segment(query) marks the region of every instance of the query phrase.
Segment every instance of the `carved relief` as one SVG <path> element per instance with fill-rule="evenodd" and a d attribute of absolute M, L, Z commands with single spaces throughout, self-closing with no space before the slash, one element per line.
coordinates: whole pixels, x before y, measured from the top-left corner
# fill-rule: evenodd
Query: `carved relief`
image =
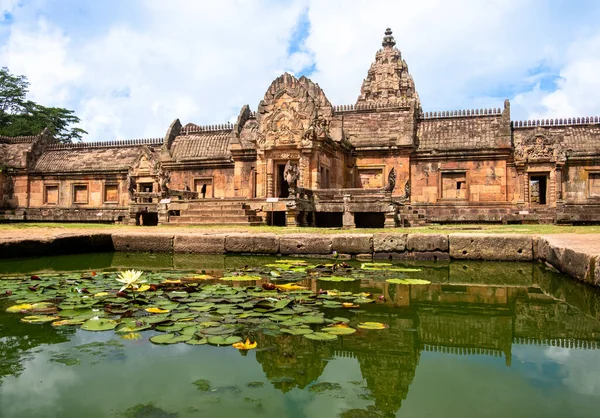
<path fill-rule="evenodd" d="M 295 195 L 298 177 L 299 177 L 299 171 L 298 166 L 294 161 L 288 160 L 284 169 L 284 178 L 287 183 L 289 187 L 290 195 Z"/>
<path fill-rule="evenodd" d="M 531 135 L 527 137 L 515 146 L 515 160 L 517 163 L 536 162 L 562 162 L 566 161 L 566 151 L 562 144 L 554 137 L 544 134 L 541 129 L 536 129 L 536 131 Z"/>
<path fill-rule="evenodd" d="M 262 148 L 270 148 L 282 146 L 310 147 L 315 138 L 329 136 L 329 121 L 332 116 L 332 109 L 331 105 L 320 88 L 310 80 L 304 77 L 297 79 L 291 75 L 286 73 L 273 82 L 265 95 L 264 100 L 260 103 L 257 115 L 258 128 L 256 136 L 256 143 Z"/>

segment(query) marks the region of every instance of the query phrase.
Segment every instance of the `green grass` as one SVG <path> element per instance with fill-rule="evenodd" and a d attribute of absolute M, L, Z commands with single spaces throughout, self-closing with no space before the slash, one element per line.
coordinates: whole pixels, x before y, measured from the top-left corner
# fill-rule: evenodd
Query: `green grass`
<path fill-rule="evenodd" d="M 581 234 L 600 233 L 600 226 L 536 225 L 507 225 L 485 224 L 435 225 L 420 227 L 385 229 L 355 229 L 298 227 L 291 228 L 264 226 L 246 227 L 221 225 L 203 226 L 170 226 L 142 227 L 107 224 L 79 223 L 9 223 L 0 225 L 0 232 L 7 231 L 45 229 L 84 229 L 158 231 L 165 232 L 171 229 L 204 232 L 246 232 L 283 234 L 296 233 L 318 233 L 327 234 L 350 233 L 376 233 L 389 232 L 424 233 L 442 233 L 446 234 L 459 233 L 501 233 L 544 234 L 572 233 Z"/>

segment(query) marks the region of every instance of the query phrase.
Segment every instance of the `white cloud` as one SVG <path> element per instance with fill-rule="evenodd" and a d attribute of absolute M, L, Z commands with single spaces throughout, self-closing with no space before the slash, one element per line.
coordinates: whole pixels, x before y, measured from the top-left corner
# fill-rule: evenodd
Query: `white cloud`
<path fill-rule="evenodd" d="M 598 65 L 599 41 L 584 30 L 580 20 L 589 19 L 586 7 L 569 20 L 554 16 L 542 0 L 487 0 L 475 3 L 469 0 L 377 1 L 333 1 L 297 0 L 292 2 L 235 0 L 216 2 L 138 0 L 131 12 L 124 12 L 102 26 L 88 20 L 99 14 L 74 14 L 59 21 L 52 18 L 50 6 L 39 0 L 34 7 L 1 0 L 0 7 L 9 7 L 15 18 L 0 50 L 0 59 L 14 73 L 26 74 L 31 82 L 31 98 L 43 104 L 72 108 L 82 119 L 82 127 L 91 132 L 86 140 L 109 140 L 128 137 L 162 136 L 173 119 L 202 124 L 222 123 L 236 117 L 242 105 L 248 104 L 255 109 L 272 80 L 284 71 L 297 73 L 315 63 L 316 69 L 310 78 L 321 86 L 333 104 L 354 103 L 387 25 L 392 27 L 398 45 L 410 68 L 425 110 L 485 107 L 501 107 L 504 98 L 513 98 L 514 117 L 600 113 L 600 82 L 592 76 Z M 298 21 L 307 12 L 311 31 L 298 50 L 290 55 L 288 48 Z M 543 91 L 536 82 L 540 76 L 533 69 L 562 76 L 555 92 Z M 94 31 L 75 30 L 85 25 L 94 26 Z"/>

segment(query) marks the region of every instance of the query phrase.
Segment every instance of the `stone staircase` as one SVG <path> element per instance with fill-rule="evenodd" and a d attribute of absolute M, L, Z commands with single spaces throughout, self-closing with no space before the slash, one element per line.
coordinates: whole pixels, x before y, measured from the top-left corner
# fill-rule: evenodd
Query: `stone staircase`
<path fill-rule="evenodd" d="M 242 202 L 218 201 L 213 201 L 193 202 L 189 203 L 188 208 L 181 210 L 179 216 L 170 215 L 169 224 L 186 224 L 209 225 L 233 225 L 256 226 L 264 224 L 262 217 L 256 215 L 256 210 L 250 209 L 249 205 Z"/>

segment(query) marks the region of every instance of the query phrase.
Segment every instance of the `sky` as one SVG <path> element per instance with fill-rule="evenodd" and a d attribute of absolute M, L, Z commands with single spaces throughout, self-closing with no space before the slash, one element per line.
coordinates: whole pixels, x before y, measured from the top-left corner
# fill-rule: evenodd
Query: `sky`
<path fill-rule="evenodd" d="M 216 0 L 0 0 L 0 66 L 7 66 L 12 73 L 26 75 L 31 84 L 28 98 L 44 105 L 72 108 L 81 119 L 80 127 L 89 132 L 84 141 L 96 141 L 134 138 L 163 137 L 174 118 L 201 125 L 234 122 L 242 106 L 248 103 L 254 111 L 273 79 L 285 72 L 306 76 L 319 84 L 332 104 L 350 104 L 356 101 L 363 81 L 379 47 L 386 27 L 392 27 L 394 37 L 414 79 L 424 111 L 502 107 L 504 99 L 511 99 L 512 120 L 600 115 L 600 3 L 596 0 L 389 0 Z"/>

